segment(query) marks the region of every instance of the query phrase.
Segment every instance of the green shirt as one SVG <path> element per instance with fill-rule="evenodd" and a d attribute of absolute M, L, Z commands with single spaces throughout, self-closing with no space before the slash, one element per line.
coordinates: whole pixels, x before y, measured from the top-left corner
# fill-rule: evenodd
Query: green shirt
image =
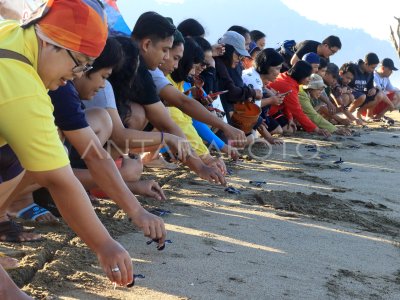
<path fill-rule="evenodd" d="M 336 132 L 337 128 L 318 113 L 314 108 L 312 104 L 312 100 L 303 88 L 304 87 L 300 86 L 298 97 L 303 111 L 313 123 L 319 127 L 319 128 L 328 130 L 331 133 Z"/>

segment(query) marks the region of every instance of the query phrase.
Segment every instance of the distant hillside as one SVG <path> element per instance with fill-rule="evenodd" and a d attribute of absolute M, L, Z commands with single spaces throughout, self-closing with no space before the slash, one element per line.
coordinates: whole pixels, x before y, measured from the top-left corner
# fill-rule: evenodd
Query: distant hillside
<path fill-rule="evenodd" d="M 286 39 L 294 39 L 298 41 L 309 39 L 321 41 L 327 36 L 333 34 L 341 38 L 343 46 L 341 51 L 332 57 L 331 61 L 339 65 L 347 61 L 354 61 L 364 57 L 367 52 L 376 52 L 380 58 L 391 57 L 394 61 L 396 66 L 400 66 L 400 61 L 394 49 L 389 41 L 384 41 L 373 38 L 362 30 L 352 30 L 330 25 L 322 25 L 314 21 L 309 20 L 290 9 L 278 0 L 253 0 L 249 2 L 221 0 L 185 0 L 183 4 L 160 4 L 155 0 L 133 2 L 132 0 L 118 0 L 119 7 L 128 24 L 132 28 L 136 20 L 141 13 L 151 10 L 156 11 L 165 16 L 172 17 L 176 24 L 189 17 L 195 18 L 203 24 L 207 33 L 206 38 L 213 43 L 232 25 L 242 25 L 251 30 L 257 29 L 267 33 L 267 47 L 275 47 L 277 43 Z M 400 70 L 391 76 L 393 83 L 400 87 Z M 387 32 L 382 32 L 382 36 L 389 36 L 389 24 Z"/>

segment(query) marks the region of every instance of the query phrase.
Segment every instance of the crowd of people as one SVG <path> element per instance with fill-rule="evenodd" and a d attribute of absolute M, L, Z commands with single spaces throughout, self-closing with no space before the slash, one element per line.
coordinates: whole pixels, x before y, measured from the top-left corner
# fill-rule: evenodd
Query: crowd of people
<path fill-rule="evenodd" d="M 172 20 L 155 12 L 146 12 L 139 17 L 130 36 L 107 30 L 106 16 L 101 2 L 96 0 L 50 0 L 40 7 L 40 13 L 21 23 L 17 20 L 0 20 L 0 242 L 20 243 L 40 241 L 44 238 L 33 232 L 27 232 L 16 219 L 58 223 L 60 215 L 97 256 L 104 272 L 112 282 L 125 287 L 133 281 L 132 261 L 128 252 L 111 237 L 92 209 L 98 195 L 109 197 L 123 210 L 132 222 L 161 247 L 165 244 L 166 232 L 163 220 L 145 210 L 134 195 L 143 195 L 164 201 L 165 193 L 155 180 L 140 180 L 143 167 L 175 169 L 184 166 L 209 183 L 225 185 L 227 172 L 223 156 L 236 160 L 240 155 L 240 150 L 256 141 L 276 145 L 282 144 L 281 135 L 294 135 L 300 130 L 325 137 L 335 134 L 352 135 L 348 125 L 365 125 L 369 122 L 384 120 L 394 122 L 384 114 L 400 107 L 400 90 L 391 84 L 389 77 L 397 69 L 390 58 L 379 59 L 377 54 L 368 52 L 363 59 L 338 66 L 329 60 L 342 46 L 339 37 L 331 35 L 321 42 L 310 40 L 292 43 L 290 51 L 283 45 L 279 50 L 267 47 L 266 34 L 259 30 L 250 30 L 238 25 L 231 26 L 215 45 L 206 40 L 204 27 L 194 19 L 186 19 L 176 26 Z M 0 299 L 30 299 L 12 281 L 4 270 L 19 265 L 16 260 L 1 254 L 0 259 Z"/>

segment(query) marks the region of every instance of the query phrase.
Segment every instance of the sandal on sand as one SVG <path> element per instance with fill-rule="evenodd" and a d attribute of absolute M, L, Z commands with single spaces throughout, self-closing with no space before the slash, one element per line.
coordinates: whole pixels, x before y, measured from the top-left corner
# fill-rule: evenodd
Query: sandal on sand
<path fill-rule="evenodd" d="M 51 214 L 51 212 L 45 208 L 44 208 L 40 206 L 35 203 L 32 203 L 32 204 L 24 208 L 17 212 L 16 217 L 20 218 L 25 220 L 36 221 L 37 218 L 46 214 Z M 39 221 L 37 222 L 44 223 L 56 223 L 60 220 L 56 219 L 52 221 Z"/>
<path fill-rule="evenodd" d="M 8 270 L 15 269 L 19 267 L 19 263 L 17 259 L 10 257 L 1 252 L 0 253 L 0 265 L 6 270 Z"/>
<path fill-rule="evenodd" d="M 21 243 L 24 242 L 39 242 L 44 240 L 44 238 L 40 237 L 36 239 L 26 240 L 21 240 L 21 234 L 25 232 L 22 225 L 12 220 L 8 220 L 10 221 L 0 222 L 0 241 L 5 242 Z"/>

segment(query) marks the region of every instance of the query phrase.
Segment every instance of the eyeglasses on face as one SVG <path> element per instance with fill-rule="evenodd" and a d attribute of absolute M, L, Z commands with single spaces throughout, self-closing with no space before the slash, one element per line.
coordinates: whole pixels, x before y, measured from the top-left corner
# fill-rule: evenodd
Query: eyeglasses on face
<path fill-rule="evenodd" d="M 332 55 L 336 53 L 338 50 L 333 48 L 334 47 L 329 47 L 329 49 L 332 54 Z"/>
<path fill-rule="evenodd" d="M 71 58 L 75 64 L 76 65 L 72 70 L 73 73 L 78 73 L 82 72 L 84 73 L 92 69 L 94 67 L 88 64 L 83 65 L 79 63 L 75 57 L 73 55 L 70 50 L 66 49 L 65 49 L 68 54 Z"/>

